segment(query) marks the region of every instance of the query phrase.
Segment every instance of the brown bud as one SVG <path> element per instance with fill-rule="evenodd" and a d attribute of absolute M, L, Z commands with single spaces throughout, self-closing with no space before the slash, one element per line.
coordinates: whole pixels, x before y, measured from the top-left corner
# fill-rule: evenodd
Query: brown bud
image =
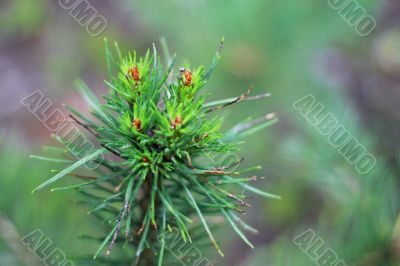
<path fill-rule="evenodd" d="M 141 120 L 139 119 L 134 119 L 133 123 L 132 124 L 134 128 L 138 131 L 140 131 L 141 127 Z"/>
<path fill-rule="evenodd" d="M 178 115 L 175 120 L 176 125 L 177 124 L 181 124 L 182 123 L 182 119 L 181 116 Z"/>
<path fill-rule="evenodd" d="M 182 120 L 181 116 L 178 115 L 173 122 L 171 126 L 174 130 L 177 126 L 178 125 L 182 124 Z"/>
<path fill-rule="evenodd" d="M 129 67 L 128 74 L 130 78 L 132 78 L 135 82 L 136 80 L 136 82 L 140 80 L 140 74 L 138 68 L 138 67 L 131 67 L 130 69 Z"/>
<path fill-rule="evenodd" d="M 184 75 L 185 79 L 184 84 L 186 86 L 191 86 L 192 84 L 192 74 L 189 70 L 185 70 L 187 71 L 184 71 Z"/>

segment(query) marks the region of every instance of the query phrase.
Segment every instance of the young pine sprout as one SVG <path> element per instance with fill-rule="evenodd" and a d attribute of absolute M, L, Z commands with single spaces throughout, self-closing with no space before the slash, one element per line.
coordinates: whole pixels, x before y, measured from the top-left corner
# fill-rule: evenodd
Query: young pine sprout
<path fill-rule="evenodd" d="M 165 69 L 161 63 L 155 47 L 143 57 L 137 56 L 136 52 L 128 53 L 124 58 L 116 44 L 116 56 L 112 54 L 106 40 L 106 59 L 109 72 L 109 80 L 105 82 L 110 91 L 102 104 L 83 82 L 79 82 L 79 90 L 90 106 L 93 117 L 87 117 L 69 106 L 71 120 L 90 138 L 95 140 L 96 148 L 79 152 L 82 156 L 36 189 L 41 189 L 63 178 L 68 179 L 75 178 L 83 182 L 52 190 L 77 189 L 90 209 L 89 213 L 102 222 L 106 230 L 106 236 L 92 238 L 101 241 L 95 259 L 114 265 L 163 265 L 167 255 L 165 234 L 176 228 L 184 242 L 191 242 L 203 235 L 207 236 L 222 257 L 223 253 L 211 230 L 209 215 L 220 215 L 249 246 L 253 247 L 243 231 L 255 232 L 240 217 L 249 206 L 243 191 L 274 199 L 280 198 L 260 190 L 250 184 L 256 177 L 247 173 L 259 168 L 239 169 L 243 159 L 235 155 L 242 139 L 278 121 L 273 113 L 259 118 L 242 122 L 227 132 L 221 132 L 222 118 L 215 114 L 222 109 L 246 101 L 262 99 L 270 94 L 251 96 L 251 87 L 241 96 L 207 103 L 207 95 L 201 94 L 220 58 L 223 39 L 209 69 L 202 66 L 197 68 L 179 67 L 175 71 L 175 57 Z M 89 162 L 99 166 L 89 172 L 82 167 Z M 68 147 L 68 140 L 58 137 L 59 141 Z M 206 234 L 198 230 L 200 225 Z"/>

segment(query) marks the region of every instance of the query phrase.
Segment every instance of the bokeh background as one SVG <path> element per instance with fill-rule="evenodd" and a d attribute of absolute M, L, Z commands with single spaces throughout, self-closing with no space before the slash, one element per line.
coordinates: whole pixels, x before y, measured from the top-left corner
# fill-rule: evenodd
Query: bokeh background
<path fill-rule="evenodd" d="M 282 196 L 280 201 L 251 198 L 252 206 L 245 220 L 260 230 L 259 234 L 250 236 L 257 249 L 251 250 L 226 226 L 217 231 L 227 258 L 221 259 L 214 250 L 204 250 L 204 254 L 217 265 L 313 265 L 313 261 L 292 242 L 293 237 L 310 228 L 349 265 L 400 265 L 400 222 L 398 218 L 399 190 L 400 186 L 398 161 L 400 124 L 400 4 L 398 0 L 358 1 L 377 21 L 377 29 L 366 37 L 360 37 L 325 0 L 276 1 L 270 0 L 227 1 L 195 0 L 144 1 L 126 0 L 89 1 L 109 23 L 101 36 L 92 37 L 54 0 L 0 0 L 0 265 L 35 265 L 29 253 L 18 239 L 38 228 L 71 258 L 84 254 L 93 254 L 97 245 L 79 238 L 79 234 L 95 232 L 94 224 L 74 191 L 30 193 L 33 188 L 51 176 L 52 164 L 30 159 L 29 154 L 42 154 L 42 146 L 52 144 L 50 132 L 19 102 L 24 96 L 39 89 L 61 109 L 65 102 L 83 111 L 88 109 L 74 88 L 74 81 L 81 77 L 99 94 L 107 92 L 103 82 L 106 77 L 103 38 L 118 42 L 123 51 L 137 50 L 142 53 L 154 43 L 159 46 L 160 37 L 165 37 L 171 51 L 177 53 L 179 64 L 189 60 L 193 65 L 210 63 L 220 38 L 224 36 L 226 41 L 221 62 L 207 87 L 215 99 L 238 96 L 253 83 L 255 93 L 271 92 L 272 96 L 266 100 L 238 105 L 220 114 L 227 118 L 227 126 L 248 117 L 274 112 L 279 115 L 279 123 L 255 135 L 245 143 L 241 152 L 246 165 L 263 165 L 260 175 L 267 177 L 256 186 Z M 369 175 L 360 175 L 292 106 L 293 102 L 311 93 L 378 159 L 377 167 Z"/>

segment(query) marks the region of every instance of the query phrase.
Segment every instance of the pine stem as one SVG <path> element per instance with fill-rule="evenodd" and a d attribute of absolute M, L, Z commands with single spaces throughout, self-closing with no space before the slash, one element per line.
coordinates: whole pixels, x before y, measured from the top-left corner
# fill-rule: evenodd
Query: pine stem
<path fill-rule="evenodd" d="M 143 197 L 140 205 L 141 211 L 141 215 L 140 220 L 144 222 L 149 208 L 150 208 L 151 202 L 150 202 L 152 187 L 154 180 L 154 175 L 150 170 L 143 184 Z M 145 248 L 140 256 L 135 260 L 134 265 L 139 266 L 142 261 L 144 265 L 156 265 L 157 258 L 154 253 L 149 248 Z M 154 241 L 155 243 L 157 234 L 155 228 L 150 226 L 150 230 L 148 240 L 150 247 Z M 143 233 L 140 230 L 139 233 Z M 141 226 L 144 227 L 144 224 Z M 151 222 L 150 220 L 147 222 Z"/>

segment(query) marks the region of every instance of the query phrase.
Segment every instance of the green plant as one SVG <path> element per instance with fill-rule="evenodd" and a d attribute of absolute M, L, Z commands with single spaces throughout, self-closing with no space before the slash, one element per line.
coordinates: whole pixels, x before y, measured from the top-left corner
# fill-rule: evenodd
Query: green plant
<path fill-rule="evenodd" d="M 223 134 L 220 130 L 223 120 L 217 116 L 209 117 L 215 111 L 243 101 L 261 99 L 269 95 L 249 96 L 251 89 L 241 96 L 218 101 L 205 103 L 207 95 L 199 95 L 200 91 L 206 84 L 219 60 L 222 42 L 208 71 L 202 66 L 191 70 L 186 66 L 173 75 L 175 56 L 165 71 L 154 47 L 152 56 L 149 50 L 144 57 L 138 58 L 134 51 L 123 58 L 117 44 L 115 46 L 117 56 L 112 55 L 106 41 L 106 57 L 110 80 L 104 83 L 112 90 L 108 96 L 104 96 L 105 104 L 101 104 L 91 91 L 83 82 L 79 82 L 79 90 L 92 108 L 92 114 L 99 121 L 84 116 L 70 106 L 71 118 L 96 138 L 101 147 L 59 172 L 36 189 L 41 189 L 68 175 L 88 180 L 82 183 L 55 189 L 77 189 L 83 196 L 84 201 L 92 208 L 91 213 L 103 223 L 109 235 L 102 237 L 102 243 L 96 254 L 95 258 L 108 246 L 106 255 L 109 255 L 115 244 L 122 241 L 121 233 L 124 232 L 126 243 L 134 247 L 135 253 L 127 249 L 122 249 L 121 255 L 114 260 L 98 259 L 107 263 L 115 263 L 131 265 L 133 259 L 136 265 L 143 263 L 147 265 L 163 264 L 165 245 L 164 233 L 176 227 L 184 241 L 191 241 L 199 236 L 190 234 L 197 230 L 195 219 L 202 225 L 216 249 L 223 256 L 205 217 L 210 214 L 222 215 L 241 238 L 252 247 L 242 230 L 255 231 L 234 213 L 243 213 L 247 205 L 243 191 L 247 190 L 259 195 L 275 199 L 280 197 L 262 191 L 246 184 L 256 178 L 244 176 L 247 172 L 259 169 L 259 167 L 237 170 L 242 160 L 218 162 L 209 159 L 210 154 L 227 154 L 237 151 L 241 139 L 276 122 L 275 115 L 271 114 L 254 120 L 244 121 Z M 73 172 L 89 161 L 95 161 L 101 165 L 88 176 Z M 65 140 L 57 137 L 59 141 L 68 146 Z M 108 154 L 109 157 L 100 158 L 99 154 Z M 234 188 L 239 188 L 238 192 L 233 192 Z"/>

